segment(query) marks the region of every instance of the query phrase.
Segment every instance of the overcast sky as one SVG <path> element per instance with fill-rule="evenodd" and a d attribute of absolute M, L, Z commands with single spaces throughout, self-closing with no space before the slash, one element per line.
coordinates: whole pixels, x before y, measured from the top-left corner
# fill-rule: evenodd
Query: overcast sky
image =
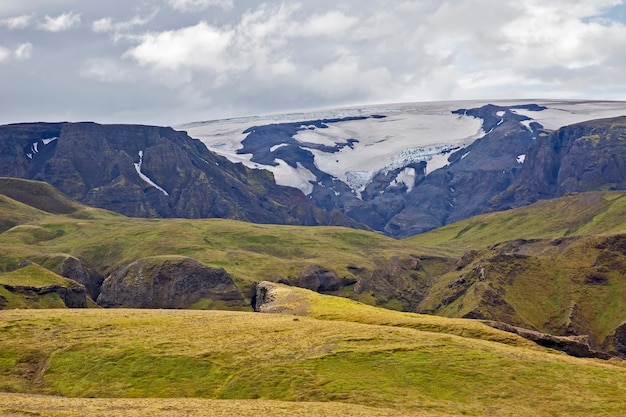
<path fill-rule="evenodd" d="M 292 1 L 222 0 L 108 0 L 104 1 L 52 0 L 0 0 L 0 122 L 92 120 L 103 123 L 141 123 L 165 125 L 227 117 L 360 104 L 440 100 L 516 98 L 576 98 L 626 100 L 626 4 L 613 0 L 311 0 Z"/>

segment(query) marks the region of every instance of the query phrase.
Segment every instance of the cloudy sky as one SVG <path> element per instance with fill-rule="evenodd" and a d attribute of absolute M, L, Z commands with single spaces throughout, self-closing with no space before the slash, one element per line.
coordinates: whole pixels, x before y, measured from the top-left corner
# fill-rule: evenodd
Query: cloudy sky
<path fill-rule="evenodd" d="M 626 100 L 626 5 L 616 0 L 274 0 L 100 0 L 0 0 L 0 123 L 31 121 L 92 120 L 104 123 L 141 123 L 165 125 L 227 117 L 360 104 L 468 99 L 527 98 L 576 98 Z"/>

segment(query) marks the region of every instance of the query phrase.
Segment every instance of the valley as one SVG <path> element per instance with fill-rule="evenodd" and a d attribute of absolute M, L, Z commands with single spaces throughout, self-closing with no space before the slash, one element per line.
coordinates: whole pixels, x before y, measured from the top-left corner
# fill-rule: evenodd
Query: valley
<path fill-rule="evenodd" d="M 163 127 L 85 123 L 26 123 L 0 127 L 0 415 L 104 415 L 112 403 L 121 415 L 257 415 L 260 411 L 276 415 L 618 415 L 623 405 L 626 346 L 626 173 L 624 149 L 626 105 L 620 102 L 543 101 L 528 102 L 407 104 L 195 123 L 184 126 L 186 132 Z"/>

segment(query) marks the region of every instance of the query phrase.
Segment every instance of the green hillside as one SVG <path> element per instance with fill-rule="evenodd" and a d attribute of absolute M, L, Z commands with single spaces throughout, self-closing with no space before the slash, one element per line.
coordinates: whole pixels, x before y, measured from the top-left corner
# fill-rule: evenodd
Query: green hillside
<path fill-rule="evenodd" d="M 444 253 L 460 255 L 466 250 L 483 248 L 498 243 L 518 239 L 536 239 L 618 232 L 626 230 L 626 193 L 622 191 L 613 192 L 593 192 L 574 194 L 555 199 L 540 201 L 532 205 L 516 209 L 477 216 L 405 239 L 406 242 L 419 246 L 435 248 Z"/>
<path fill-rule="evenodd" d="M 204 298 L 193 299 L 181 307 L 203 309 L 248 309 L 253 296 L 254 283 L 267 280 L 312 288 L 386 308 L 456 317 L 488 319 L 558 335 L 587 335 L 591 347 L 616 354 L 626 354 L 613 341 L 614 332 L 626 319 L 626 284 L 622 278 L 626 268 L 622 232 L 626 223 L 626 194 L 617 192 L 579 194 L 537 203 L 528 207 L 480 216 L 405 240 L 395 240 L 376 233 L 337 227 L 308 227 L 264 225 L 218 219 L 133 219 L 81 206 L 55 194 L 55 190 L 36 182 L 6 181 L 16 187 L 32 186 L 34 194 L 44 194 L 43 201 L 65 201 L 74 210 L 67 214 L 56 214 L 25 206 L 18 224 L 0 234 L 0 272 L 11 273 L 26 261 L 79 282 L 87 288 L 87 294 L 96 301 L 104 278 L 115 275 L 119 281 L 111 287 L 120 294 L 135 291 L 134 296 L 115 305 L 115 293 L 107 293 L 107 305 L 150 307 L 140 303 L 151 293 L 160 289 L 149 285 L 168 286 L 173 278 L 196 274 L 199 270 L 189 266 L 196 262 L 199 268 L 221 268 L 232 278 L 231 287 L 220 287 Z M 42 307 L 38 299 L 5 294 L 4 306 Z M 7 220 L 22 203 L 4 197 L 7 209 L 0 213 Z M 176 284 L 180 291 L 193 291 L 194 283 Z M 128 286 L 131 282 L 142 282 L 144 293 Z M 186 269 L 175 272 L 177 265 L 186 265 Z M 325 287 L 320 283 L 331 280 Z"/>
<path fill-rule="evenodd" d="M 221 399 L 217 409 L 240 415 L 252 415 L 252 410 L 265 409 L 271 415 L 407 415 L 585 416 L 590 415 L 621 415 L 626 398 L 626 367 L 619 361 L 603 361 L 574 358 L 540 348 L 520 338 L 468 320 L 452 320 L 377 309 L 340 298 L 324 296 L 302 289 L 281 287 L 274 304 L 309 312 L 300 315 L 178 310 L 16 310 L 0 312 L 0 389 L 5 392 L 68 397 L 72 400 L 11 394 L 1 395 L 0 413 L 74 416 L 107 404 L 117 404 L 128 416 L 168 410 L 177 412 L 216 404 L 187 398 Z M 467 336 L 458 335 L 463 326 L 470 331 Z M 61 407 L 63 414 L 55 414 L 53 407 Z M 332 311 L 333 317 L 324 318 L 324 311 Z M 172 400 L 147 400 L 143 398 L 168 398 Z M 86 397 L 108 398 L 99 402 Z"/>
<path fill-rule="evenodd" d="M 195 259 L 213 267 L 224 268 L 233 278 L 245 298 L 249 298 L 251 284 L 262 280 L 285 281 L 297 284 L 300 273 L 310 267 L 320 267 L 332 271 L 347 287 L 336 288 L 335 293 L 372 303 L 377 303 L 398 309 L 407 308 L 416 303 L 409 298 L 398 300 L 405 288 L 424 287 L 443 271 L 448 269 L 453 260 L 435 256 L 429 251 L 424 251 L 407 242 L 400 241 L 375 233 L 339 227 L 314 227 L 263 225 L 220 219 L 146 219 L 130 218 L 78 205 L 43 183 L 18 180 L 5 180 L 5 191 L 11 186 L 19 191 L 6 192 L 30 202 L 34 196 L 26 197 L 27 190 L 32 188 L 32 195 L 43 195 L 37 206 L 51 211 L 45 212 L 4 197 L 8 208 L 0 213 L 0 221 L 11 221 L 13 226 L 0 234 L 0 271 L 10 271 L 24 258 L 60 274 L 62 263 L 69 257 L 78 259 L 94 278 L 100 281 L 115 271 L 139 259 L 164 259 L 183 256 Z M 382 274 L 393 259 L 419 259 L 419 270 L 409 269 L 403 272 L 394 266 L 395 278 L 403 280 L 403 287 L 396 288 L 386 284 L 387 288 L 378 288 L 374 274 L 378 269 Z M 354 291 L 354 284 L 359 278 L 370 285 L 358 293 Z M 62 202 L 69 213 L 63 214 L 53 213 L 59 205 L 49 201 Z M 82 282 L 89 288 L 90 282 Z"/>

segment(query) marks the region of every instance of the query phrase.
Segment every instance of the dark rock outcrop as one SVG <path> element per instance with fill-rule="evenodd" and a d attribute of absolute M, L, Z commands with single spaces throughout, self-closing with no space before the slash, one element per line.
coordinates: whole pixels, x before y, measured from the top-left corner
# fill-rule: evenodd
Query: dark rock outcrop
<path fill-rule="evenodd" d="M 505 323 L 485 320 L 483 323 L 500 330 L 516 334 L 524 338 L 532 341 L 541 346 L 557 350 L 562 351 L 572 356 L 578 357 L 589 358 L 610 359 L 612 355 L 592 349 L 587 341 L 585 336 L 557 336 L 543 333 L 536 331 L 513 326 Z"/>
<path fill-rule="evenodd" d="M 67 256 L 61 264 L 58 274 L 62 276 L 73 280 L 85 286 L 88 294 L 93 300 L 97 299 L 104 278 L 101 276 L 89 270 L 89 268 L 79 259 L 73 256 Z"/>
<path fill-rule="evenodd" d="M 613 346 L 615 354 L 622 357 L 626 358 L 626 322 L 618 326 L 612 338 L 613 340 Z"/>
<path fill-rule="evenodd" d="M 298 275 L 296 285 L 300 287 L 305 288 L 322 293 L 330 293 L 338 291 L 347 286 L 355 284 L 357 280 L 344 277 L 340 277 L 332 270 L 319 266 L 310 266 L 303 270 Z"/>
<path fill-rule="evenodd" d="M 233 281 L 231 276 L 222 268 L 214 268 L 190 258 L 178 257 L 156 258 L 146 258 L 135 261 L 115 271 L 108 276 L 102 285 L 101 292 L 97 300 L 98 304 L 104 307 L 165 308 L 189 308 L 203 299 L 221 303 L 222 306 L 237 307 L 244 306 L 244 297 Z"/>

